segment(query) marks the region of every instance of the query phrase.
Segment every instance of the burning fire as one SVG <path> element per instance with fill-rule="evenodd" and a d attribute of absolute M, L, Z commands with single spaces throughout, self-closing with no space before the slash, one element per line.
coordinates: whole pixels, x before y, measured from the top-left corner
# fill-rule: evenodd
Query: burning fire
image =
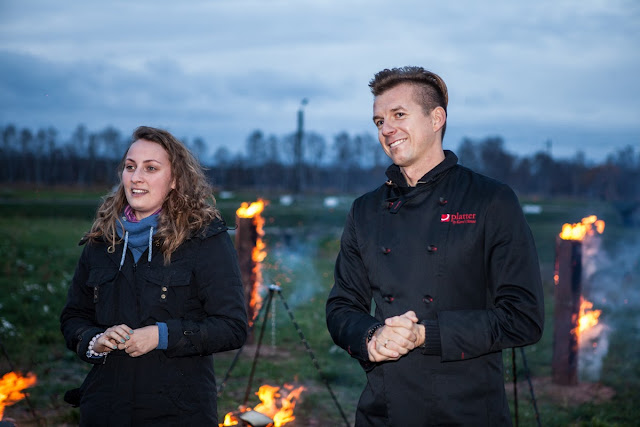
<path fill-rule="evenodd" d="M 252 259 L 255 263 L 253 271 L 255 276 L 255 280 L 250 301 L 250 307 L 254 307 L 254 313 L 257 315 L 262 304 L 262 298 L 259 293 L 259 287 L 262 282 L 262 278 L 261 263 L 265 258 L 267 254 L 266 250 L 266 246 L 262 238 L 264 235 L 264 230 L 263 228 L 265 221 L 261 214 L 266 204 L 264 200 L 258 199 L 259 200 L 250 204 L 246 202 L 242 202 L 241 206 L 237 209 L 236 214 L 239 218 L 253 218 L 253 223 L 256 227 L 257 236 L 256 244 L 252 251 Z M 250 324 L 253 324 L 253 319 L 250 319 Z"/>
<path fill-rule="evenodd" d="M 603 220 L 598 220 L 596 215 L 592 215 L 582 219 L 581 223 L 573 224 L 564 224 L 559 237 L 564 240 L 575 240 L 582 241 L 585 237 L 597 234 L 602 234 L 606 225 Z M 601 310 L 593 310 L 593 303 L 580 296 L 580 309 L 575 320 L 576 327 L 571 332 L 580 337 L 581 334 L 597 325 Z M 554 276 L 554 280 L 557 284 L 558 279 L 557 272 Z"/>
<path fill-rule="evenodd" d="M 25 376 L 15 372 L 9 372 L 0 379 L 0 420 L 2 420 L 5 407 L 12 405 L 26 397 L 22 390 L 31 387 L 36 384 L 37 380 L 35 374 L 29 373 Z"/>
<path fill-rule="evenodd" d="M 578 337 L 586 331 L 592 328 L 598 324 L 599 318 L 601 314 L 601 310 L 593 310 L 593 303 L 587 300 L 581 296 L 580 299 L 581 303 L 579 312 L 576 324 L 578 325 L 572 331 L 572 333 L 577 334 Z"/>
<path fill-rule="evenodd" d="M 564 240 L 583 240 L 586 236 L 590 236 L 596 233 L 602 234 L 606 225 L 603 220 L 598 220 L 596 215 L 592 215 L 582 219 L 582 223 L 570 224 L 567 223 L 563 225 L 562 230 L 559 236 Z"/>
<path fill-rule="evenodd" d="M 238 425 L 238 419 L 234 417 L 232 412 L 230 412 L 225 415 L 224 422 L 218 425 L 221 427 L 228 426 L 233 426 Z"/>
<path fill-rule="evenodd" d="M 261 403 L 254 407 L 253 410 L 267 416 L 273 420 L 271 427 L 280 427 L 294 420 L 293 411 L 297 401 L 302 393 L 306 388 L 302 386 L 296 388 L 292 385 L 286 383 L 282 388 L 272 386 L 266 384 L 261 386 L 256 394 L 260 398 Z M 224 422 L 218 426 L 237 426 L 239 422 L 236 416 L 231 412 L 225 415 Z M 289 391 L 285 397 L 283 397 L 281 391 L 283 388 Z M 251 409 L 246 409 L 245 412 Z"/>
<path fill-rule="evenodd" d="M 305 389 L 303 386 L 294 389 L 293 385 L 285 384 L 283 387 L 289 391 L 286 397 L 281 397 L 280 388 L 267 385 L 261 386 L 257 394 L 262 402 L 253 409 L 264 414 L 274 419 L 274 427 L 279 427 L 295 419 L 293 412 L 296 402 L 300 395 Z"/>
<path fill-rule="evenodd" d="M 246 202 L 242 202 L 240 208 L 237 209 L 236 214 L 238 217 L 245 218 L 253 218 L 258 215 L 264 210 L 265 204 L 264 200 L 260 199 L 254 203 L 253 201 L 250 205 Z"/>

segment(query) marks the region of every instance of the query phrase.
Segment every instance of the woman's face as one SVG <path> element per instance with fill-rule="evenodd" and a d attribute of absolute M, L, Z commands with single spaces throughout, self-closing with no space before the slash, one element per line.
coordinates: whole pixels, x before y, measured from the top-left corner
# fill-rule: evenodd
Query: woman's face
<path fill-rule="evenodd" d="M 143 139 L 139 139 L 131 145 L 126 155 L 125 164 L 122 174 L 122 180 L 127 200 L 138 220 L 145 218 L 159 210 L 162 206 L 169 192 L 176 187 L 173 179 L 168 154 L 160 144 Z"/>

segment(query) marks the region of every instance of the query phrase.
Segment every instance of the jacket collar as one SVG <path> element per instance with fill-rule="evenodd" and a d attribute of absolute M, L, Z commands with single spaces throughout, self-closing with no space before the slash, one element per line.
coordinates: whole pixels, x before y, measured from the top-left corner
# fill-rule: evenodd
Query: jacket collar
<path fill-rule="evenodd" d="M 441 174 L 457 164 L 458 160 L 457 156 L 451 150 L 444 150 L 445 158 L 442 162 L 437 165 L 418 180 L 416 187 L 427 184 L 439 177 Z M 408 187 L 406 180 L 400 169 L 400 167 L 395 164 L 393 164 L 386 169 L 386 174 L 389 179 L 386 184 L 399 187 Z"/>

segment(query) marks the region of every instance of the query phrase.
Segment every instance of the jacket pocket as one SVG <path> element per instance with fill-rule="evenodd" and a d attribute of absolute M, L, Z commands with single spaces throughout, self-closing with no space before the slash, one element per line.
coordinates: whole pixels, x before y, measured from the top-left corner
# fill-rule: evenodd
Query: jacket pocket
<path fill-rule="evenodd" d="M 183 317 L 185 302 L 190 299 L 191 287 L 191 271 L 187 270 L 176 270 L 162 274 L 158 274 L 152 273 L 147 276 L 147 283 L 145 287 L 145 299 L 150 305 L 152 317 L 159 319 L 165 320 L 167 315 L 171 318 L 176 318 Z"/>
<path fill-rule="evenodd" d="M 112 268 L 92 268 L 89 273 L 86 285 L 93 289 L 93 301 L 95 309 L 97 322 L 102 325 L 111 325 L 116 323 L 116 315 L 117 299 L 115 281 L 118 272 Z"/>

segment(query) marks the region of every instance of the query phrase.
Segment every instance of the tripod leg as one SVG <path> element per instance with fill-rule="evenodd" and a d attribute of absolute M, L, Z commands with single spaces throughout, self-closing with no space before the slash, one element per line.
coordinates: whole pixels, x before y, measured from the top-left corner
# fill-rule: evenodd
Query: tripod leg
<path fill-rule="evenodd" d="M 301 340 L 315 367 L 326 386 L 347 427 L 351 426 L 345 414 L 340 405 L 338 400 L 330 386 L 328 381 L 320 367 L 318 362 L 313 352 L 300 327 L 294 317 L 292 312 L 282 294 L 279 288 L 277 288 L 278 294 L 293 324 L 296 329 Z"/>
<path fill-rule="evenodd" d="M 237 351 L 232 362 L 226 372 L 224 378 L 218 387 L 217 397 L 219 398 L 223 392 L 227 382 L 230 377 L 232 371 L 237 363 L 242 352 L 243 352 L 244 346 Z M 260 309 L 255 319 L 257 321 L 264 309 L 264 304 Z M 248 334 L 251 334 L 254 327 L 256 323 L 254 322 L 249 328 Z"/>
<path fill-rule="evenodd" d="M 270 305 L 271 305 L 274 291 L 270 288 L 268 298 L 266 306 L 265 314 L 259 338 L 250 373 L 249 379 L 245 393 L 243 401 L 243 406 L 247 406 L 246 405 L 248 401 L 253 379 L 262 341 L 266 327 Z"/>
<path fill-rule="evenodd" d="M 512 348 L 511 351 L 512 360 L 513 382 L 514 395 L 515 419 L 515 426 L 518 427 L 519 423 L 518 402 L 517 379 L 516 361 L 516 357 L 515 348 Z"/>
<path fill-rule="evenodd" d="M 530 390 L 533 405 L 535 413 L 536 420 L 538 427 L 541 427 L 541 423 L 540 416 L 537 406 L 537 404 L 531 379 L 527 361 L 525 353 L 522 347 L 520 349 L 522 354 L 523 362 L 525 368 L 525 372 Z"/>

